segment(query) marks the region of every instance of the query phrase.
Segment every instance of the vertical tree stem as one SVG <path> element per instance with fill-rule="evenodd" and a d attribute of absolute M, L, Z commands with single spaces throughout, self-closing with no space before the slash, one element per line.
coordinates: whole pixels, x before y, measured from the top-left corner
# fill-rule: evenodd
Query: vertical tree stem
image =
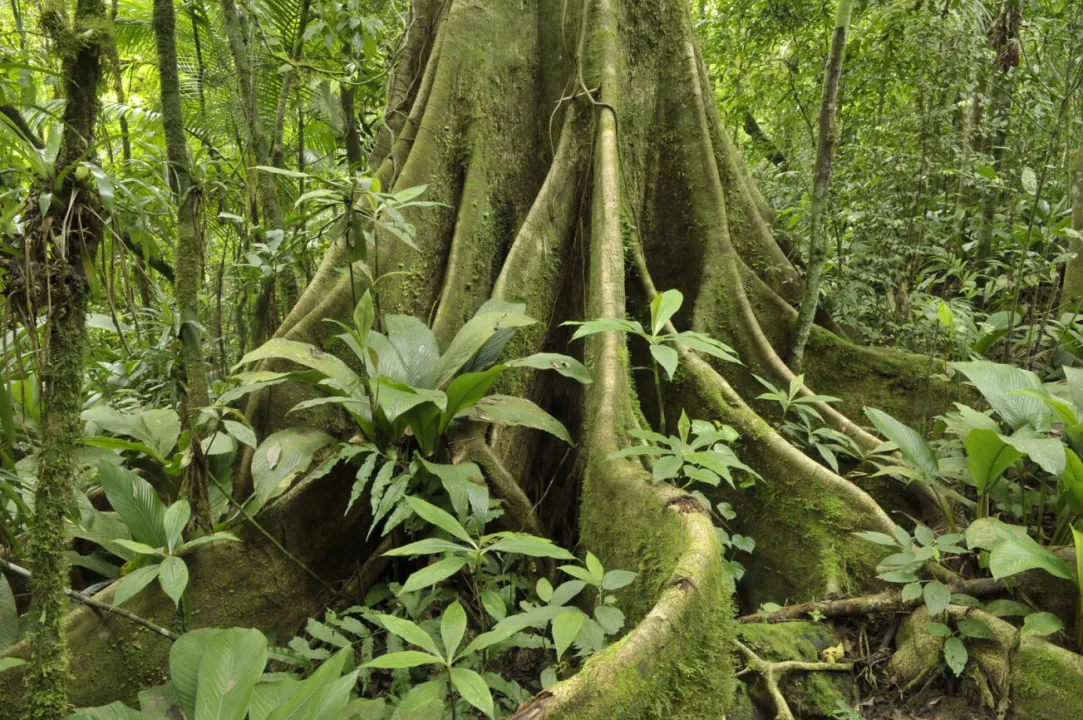
<path fill-rule="evenodd" d="M 839 0 L 834 33 L 825 72 L 819 120 L 819 135 L 813 182 L 811 217 L 811 227 L 805 291 L 801 302 L 791 354 L 791 363 L 795 371 L 801 371 L 805 349 L 816 312 L 826 256 L 826 247 L 824 226 L 835 136 L 835 121 L 837 94 L 845 52 L 847 34 L 852 8 L 852 0 Z"/>

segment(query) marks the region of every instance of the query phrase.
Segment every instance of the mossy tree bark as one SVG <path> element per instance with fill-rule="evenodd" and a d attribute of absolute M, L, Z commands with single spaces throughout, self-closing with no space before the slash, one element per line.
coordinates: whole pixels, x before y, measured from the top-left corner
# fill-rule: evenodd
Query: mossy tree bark
<path fill-rule="evenodd" d="M 78 0 L 72 20 L 62 2 L 51 2 L 42 9 L 42 23 L 60 55 L 65 103 L 61 145 L 55 166 L 57 174 L 66 173 L 42 223 L 40 242 L 50 279 L 49 316 L 44 330 L 43 361 L 40 369 L 43 388 L 43 415 L 39 473 L 34 514 L 28 530 L 26 547 L 28 563 L 32 572 L 29 642 L 30 662 L 26 675 L 27 716 L 33 720 L 57 720 L 66 716 L 69 709 L 69 653 L 64 624 L 68 605 L 64 590 L 69 585 L 68 565 L 63 555 L 68 543 L 64 520 L 74 500 L 73 488 L 77 467 L 75 454 L 82 437 L 82 385 L 87 339 L 85 326 L 89 292 L 86 270 L 91 265 L 101 236 L 100 210 L 90 183 L 81 180 L 75 166 L 91 158 L 99 103 L 97 92 L 102 73 L 102 61 L 114 41 L 103 0 Z"/>
<path fill-rule="evenodd" d="M 177 222 L 178 240 L 174 263 L 176 281 L 174 287 L 180 319 L 182 386 L 181 406 L 183 427 L 189 431 L 193 447 L 200 442 L 196 428 L 200 409 L 208 405 L 208 385 L 199 312 L 199 293 L 202 286 L 204 253 L 200 227 L 199 201 L 201 189 L 192 177 L 181 109 L 180 90 L 175 33 L 175 15 L 172 0 L 155 0 L 153 6 L 153 24 L 157 45 L 162 117 L 170 172 L 170 181 L 177 203 Z M 190 502 L 193 512 L 192 517 L 206 532 L 213 532 L 205 464 L 201 453 L 193 453 L 191 463 L 186 467 L 181 485 L 181 495 Z"/>
<path fill-rule="evenodd" d="M 825 226 L 835 138 L 835 122 L 838 88 L 845 55 L 847 35 L 852 8 L 852 0 L 839 0 L 835 25 L 825 70 L 818 126 L 818 143 L 813 180 L 810 233 L 805 292 L 801 301 L 790 360 L 792 365 L 798 372 L 802 369 L 805 349 L 819 303 L 820 287 L 826 260 Z"/>
<path fill-rule="evenodd" d="M 598 317 L 644 317 L 656 289 L 679 288 L 686 298 L 672 325 L 709 333 L 737 349 L 744 364 L 723 364 L 687 352 L 663 399 L 666 413 L 718 420 L 739 430 L 736 452 L 764 477 L 750 491 L 717 493 L 738 509 L 736 530 L 758 541 L 738 591 L 744 605 L 818 599 L 829 593 L 881 589 L 873 570 L 883 553 L 851 533 L 865 528 L 889 532 L 893 524 L 883 506 L 921 514 L 927 507 L 898 486 L 869 484 L 866 489 L 818 464 L 782 437 L 751 398 L 760 392 L 753 373 L 783 384 L 795 377 L 786 364 L 804 285 L 774 239 L 769 209 L 723 130 L 685 3 L 653 0 L 420 0 L 391 86 L 389 122 L 370 161 L 386 189 L 429 185 L 426 198 L 444 203 L 413 214 L 418 252 L 386 235 L 377 237 L 382 311 L 428 318 L 443 346 L 489 297 L 522 303 L 540 323 L 519 333 L 505 350 L 509 358 L 543 350 L 579 352 L 561 321 Z M 592 337 L 582 350 L 595 381 L 586 388 L 524 369 L 498 391 L 536 399 L 578 436 L 572 451 L 537 432 L 514 428 L 494 429 L 482 437 L 490 457 L 536 508 L 541 532 L 598 554 L 606 565 L 639 571 L 638 579 L 620 598 L 630 632 L 576 675 L 521 711 L 517 717 L 715 717 L 732 694 L 732 603 L 711 521 L 686 493 L 651 482 L 644 466 L 608 456 L 627 441 L 626 431 L 659 416 L 651 379 L 634 369 L 650 364 L 645 348 L 612 333 Z M 915 425 L 962 393 L 929 386 L 927 359 L 859 347 L 815 324 L 810 333 L 804 371 L 810 389 L 843 397 L 845 414 L 873 404 Z M 312 489 L 315 484 L 348 489 L 349 479 L 331 475 L 268 506 L 285 546 L 305 549 L 305 561 L 333 580 L 374 548 L 311 543 L 314 511 L 338 518 L 334 497 Z M 277 331 L 277 336 L 323 346 L 336 329 L 327 319 L 349 320 L 362 287 L 352 286 L 341 241 L 328 251 L 312 282 Z M 338 416 L 286 412 L 311 389 L 283 383 L 251 398 L 248 415 L 263 437 L 287 424 L 313 424 L 347 438 L 357 431 Z M 222 601 L 207 589 L 214 560 L 194 568 L 190 602 L 216 607 Z M 839 411 L 818 407 L 830 424 L 869 447 L 878 441 Z M 130 687 L 88 687 L 81 699 L 89 705 L 131 695 Z M 105 639 L 83 649 L 90 657 L 118 655 Z M 139 662 L 158 668 L 166 653 L 148 646 Z M 355 538 L 357 531 L 336 520 L 336 533 Z M 251 623 L 266 623 L 266 615 L 251 613 Z M 247 609 L 228 616 L 243 624 Z M 270 567 L 265 582 L 279 585 Z"/>

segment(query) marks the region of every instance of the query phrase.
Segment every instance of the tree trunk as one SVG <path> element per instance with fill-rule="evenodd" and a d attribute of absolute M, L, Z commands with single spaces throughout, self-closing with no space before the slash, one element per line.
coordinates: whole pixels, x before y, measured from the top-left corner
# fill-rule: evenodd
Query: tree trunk
<path fill-rule="evenodd" d="M 200 409 L 208 404 L 208 385 L 199 312 L 199 293 L 202 286 L 204 252 L 200 229 L 199 205 L 200 189 L 192 177 L 181 109 L 180 87 L 175 36 L 175 14 L 172 0 L 155 0 L 153 6 L 153 24 L 157 42 L 162 114 L 170 172 L 170 180 L 177 202 L 178 243 L 174 261 L 176 282 L 174 287 L 180 320 L 182 388 L 181 405 L 183 427 L 190 432 L 191 443 L 199 444 L 197 424 Z M 180 495 L 192 505 L 192 521 L 208 532 L 213 532 L 214 522 L 211 515 L 206 463 L 201 453 L 194 453 L 182 476 Z"/>
<path fill-rule="evenodd" d="M 839 0 L 835 26 L 825 73 L 818 127 L 818 144 L 813 183 L 809 248 L 805 292 L 801 302 L 790 362 L 799 373 L 802 369 L 805 349 L 819 303 L 820 286 L 826 259 L 826 216 L 835 137 L 835 120 L 838 86 L 845 54 L 846 40 L 853 0 Z"/>
<path fill-rule="evenodd" d="M 100 212 L 91 183 L 79 181 L 76 170 L 67 173 L 46 217 L 41 219 L 42 235 L 37 239 L 47 257 L 50 293 L 44 337 L 44 362 L 41 368 L 43 420 L 35 509 L 27 534 L 26 553 L 32 575 L 29 644 L 30 663 L 26 672 L 27 716 L 33 720 L 59 720 L 69 713 L 70 658 L 65 626 L 69 566 L 63 555 L 69 546 L 64 520 L 74 500 L 73 486 L 78 468 L 76 453 L 82 438 L 82 386 L 87 340 L 85 325 L 89 294 L 86 270 L 92 263 L 102 232 Z M 73 22 L 67 18 L 62 6 L 43 7 L 42 22 L 60 52 L 65 103 L 63 136 L 55 167 L 57 174 L 93 157 L 93 144 L 99 101 L 97 92 L 102 73 L 102 61 L 113 42 L 103 0 L 77 0 Z"/>
<path fill-rule="evenodd" d="M 379 232 L 378 259 L 382 310 L 428 318 L 442 346 L 490 297 L 523 304 L 540 322 L 515 337 L 515 353 L 580 351 L 560 322 L 600 317 L 644 318 L 656 289 L 679 288 L 686 300 L 672 325 L 707 333 L 735 347 L 744 364 L 722 363 L 687 351 L 663 398 L 666 409 L 728 424 L 741 434 L 734 451 L 763 477 L 747 491 L 719 490 L 712 499 L 732 503 L 739 516 L 731 528 L 758 541 L 737 594 L 746 611 L 765 601 L 802 602 L 834 593 L 883 590 L 874 571 L 883 554 L 852 531 L 890 531 L 894 523 L 885 509 L 939 521 L 917 488 L 878 479 L 849 480 L 828 470 L 791 445 L 747 401 L 761 392 L 753 373 L 784 384 L 795 377 L 781 358 L 789 354 L 803 283 L 772 237 L 769 211 L 723 128 L 692 30 L 689 4 L 658 0 L 419 0 L 392 84 L 390 121 L 371 159 L 385 189 L 429 185 L 425 198 L 443 205 L 409 211 L 419 252 Z M 732 598 L 712 522 L 683 491 L 651 481 L 642 464 L 608 457 L 627 441 L 624 431 L 658 415 L 650 380 L 633 370 L 650 362 L 643 347 L 613 332 L 590 337 L 582 353 L 595 381 L 586 387 L 524 372 L 509 390 L 535 399 L 572 429 L 578 443 L 569 454 L 538 432 L 508 427 L 483 437 L 487 450 L 535 506 L 544 530 L 598 555 L 606 566 L 638 569 L 637 582 L 620 596 L 628 633 L 618 643 L 513 715 L 517 717 L 718 717 L 727 711 L 734 684 Z M 804 359 L 808 388 L 843 397 L 842 411 L 816 406 L 830 424 L 870 448 L 880 442 L 845 416 L 871 403 L 914 425 L 968 393 L 927 379 L 928 359 L 885 350 L 860 348 L 814 324 Z M 281 627 L 320 607 L 322 599 L 252 533 L 239 551 L 212 547 L 195 552 L 189 597 L 198 623 Z M 367 517 L 340 517 L 350 473 L 307 479 L 263 511 L 266 526 L 331 581 L 373 550 L 349 540 L 363 533 Z M 275 334 L 321 347 L 337 329 L 326 319 L 350 320 L 364 275 L 356 266 L 352 286 L 341 239 L 326 255 L 315 277 Z M 80 628 L 78 698 L 82 705 L 132 698 L 138 687 L 95 684 L 88 678 L 119 667 L 162 668 L 169 649 L 157 641 L 133 648 L 126 630 L 100 627 L 82 611 L 71 621 Z M 288 414 L 312 389 L 288 382 L 252 395 L 247 413 L 262 437 L 289 424 L 310 424 L 348 438 L 357 430 L 325 407 Z M 223 578 L 243 570 L 246 587 L 267 587 L 273 598 L 222 601 Z M 161 617 L 169 601 L 150 593 L 136 598 L 140 615 Z M 0 706 L 0 720 L 14 713 Z"/>

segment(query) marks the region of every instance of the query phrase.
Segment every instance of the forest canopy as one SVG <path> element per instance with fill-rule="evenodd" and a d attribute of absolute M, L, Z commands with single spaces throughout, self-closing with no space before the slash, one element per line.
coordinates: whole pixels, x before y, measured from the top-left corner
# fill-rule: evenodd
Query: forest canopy
<path fill-rule="evenodd" d="M 1083 30 L 1076 0 L 524 0 L 9 0 L 0 18 L 0 720 L 111 718 L 419 720 L 474 718 L 1014 718 L 1056 720 L 1083 717 Z"/>

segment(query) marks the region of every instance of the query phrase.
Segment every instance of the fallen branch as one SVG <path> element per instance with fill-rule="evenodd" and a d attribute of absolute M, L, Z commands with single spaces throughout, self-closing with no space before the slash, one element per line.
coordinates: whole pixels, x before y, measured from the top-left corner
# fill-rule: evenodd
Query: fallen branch
<path fill-rule="evenodd" d="M 817 612 L 827 619 L 847 616 L 912 610 L 925 602 L 921 596 L 908 601 L 903 601 L 900 590 L 889 590 L 877 594 L 833 600 L 817 601 L 783 607 L 779 610 L 766 616 L 758 614 L 739 617 L 740 623 L 783 622 L 807 618 L 810 613 Z M 952 594 L 962 594 L 978 597 L 993 595 L 1006 591 L 1005 582 L 984 578 L 959 581 L 948 585 Z"/>
<path fill-rule="evenodd" d="M 126 610 L 117 607 L 97 600 L 89 596 L 66 587 L 63 592 L 71 599 L 92 608 L 117 615 L 163 636 L 172 641 L 176 640 L 178 636 L 169 630 Z M 30 571 L 0 558 L 0 567 L 28 579 L 31 575 Z"/>
<path fill-rule="evenodd" d="M 779 686 L 779 681 L 784 674 L 795 671 L 808 672 L 824 671 L 835 672 L 849 672 L 853 670 L 853 663 L 837 663 L 798 661 L 794 660 L 777 662 L 763 660 L 755 652 L 738 640 L 734 640 L 736 647 L 746 658 L 748 665 L 744 672 L 753 671 L 760 675 L 775 706 L 776 720 L 796 720 Z"/>

